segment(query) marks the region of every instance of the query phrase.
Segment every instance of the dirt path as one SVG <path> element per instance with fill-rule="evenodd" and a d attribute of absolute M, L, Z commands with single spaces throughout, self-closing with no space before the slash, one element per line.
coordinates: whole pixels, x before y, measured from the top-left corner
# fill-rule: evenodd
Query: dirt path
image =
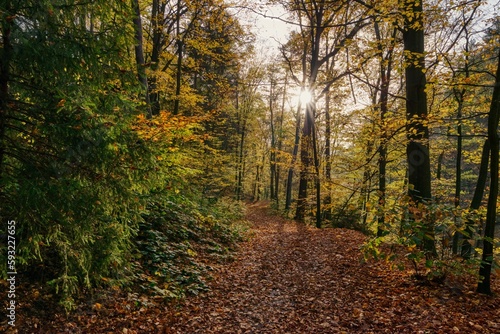
<path fill-rule="evenodd" d="M 362 264 L 359 248 L 364 238 L 359 232 L 342 229 L 314 229 L 270 215 L 265 207 L 249 207 L 248 220 L 253 223 L 254 237 L 243 245 L 237 261 L 222 268 L 211 284 L 211 292 L 200 297 L 188 300 L 185 307 L 176 314 L 167 325 L 167 333 L 383 333 L 500 333 L 498 298 L 478 297 L 465 287 L 458 289 L 445 286 L 433 287 L 416 285 L 407 275 L 400 272 L 389 271 L 385 264 Z M 489 300 L 489 306 L 485 307 L 480 304 Z"/>

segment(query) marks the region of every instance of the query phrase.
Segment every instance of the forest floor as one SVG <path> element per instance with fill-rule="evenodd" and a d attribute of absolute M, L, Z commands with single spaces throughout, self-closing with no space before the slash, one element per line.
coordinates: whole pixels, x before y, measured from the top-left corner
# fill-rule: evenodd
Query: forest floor
<path fill-rule="evenodd" d="M 459 280 L 428 284 L 412 279 L 411 272 L 392 270 L 386 262 L 363 262 L 360 247 L 366 239 L 360 232 L 344 229 L 316 229 L 278 217 L 262 204 L 249 205 L 247 217 L 252 226 L 248 240 L 242 243 L 233 262 L 215 266 L 209 292 L 187 299 L 175 305 L 142 302 L 138 308 L 131 301 L 116 299 L 95 303 L 86 310 L 67 317 L 60 313 L 43 320 L 23 319 L 19 333 L 198 333 L 393 333 L 500 333 L 500 297 L 476 295 L 474 281 L 466 282 Z M 499 293 L 499 279 L 497 275 L 494 279 L 494 290 Z"/>

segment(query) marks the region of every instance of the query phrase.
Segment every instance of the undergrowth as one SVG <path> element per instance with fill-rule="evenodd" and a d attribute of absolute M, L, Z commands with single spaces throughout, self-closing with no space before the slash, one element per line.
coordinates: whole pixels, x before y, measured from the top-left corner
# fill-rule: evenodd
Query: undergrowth
<path fill-rule="evenodd" d="M 208 207 L 204 205 L 199 206 L 187 199 L 179 196 L 175 198 L 156 198 L 150 201 L 147 209 L 143 216 L 143 221 L 139 226 L 138 234 L 135 240 L 136 250 L 131 272 L 134 283 L 138 284 L 144 293 L 162 297 L 168 300 L 175 299 L 180 299 L 188 295 L 195 295 L 208 289 L 206 282 L 210 277 L 211 265 L 232 260 L 232 252 L 235 248 L 238 241 L 243 239 L 245 228 L 243 221 L 244 208 L 241 203 L 222 198 Z"/>

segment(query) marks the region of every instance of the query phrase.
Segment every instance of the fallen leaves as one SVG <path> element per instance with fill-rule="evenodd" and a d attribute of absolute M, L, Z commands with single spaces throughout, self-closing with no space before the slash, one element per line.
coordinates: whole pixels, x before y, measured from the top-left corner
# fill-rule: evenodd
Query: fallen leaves
<path fill-rule="evenodd" d="M 214 264 L 214 279 L 209 283 L 211 291 L 195 297 L 189 297 L 179 305 L 164 305 L 159 301 L 132 292 L 123 297 L 111 294 L 93 302 L 87 310 L 83 308 L 69 318 L 57 313 L 44 321 L 31 319 L 20 324 L 21 332 L 38 333 L 180 333 L 294 333 L 500 333 L 500 298 L 474 294 L 474 284 L 465 284 L 459 288 L 453 285 L 441 285 L 425 286 L 412 280 L 409 273 L 389 270 L 389 264 L 378 262 L 363 263 L 360 248 L 365 239 L 361 233 L 344 229 L 315 229 L 269 214 L 266 208 L 254 206 L 249 208 L 248 219 L 253 225 L 252 238 L 242 245 L 235 261 L 229 264 Z M 498 292 L 498 281 L 493 281 L 494 287 Z"/>

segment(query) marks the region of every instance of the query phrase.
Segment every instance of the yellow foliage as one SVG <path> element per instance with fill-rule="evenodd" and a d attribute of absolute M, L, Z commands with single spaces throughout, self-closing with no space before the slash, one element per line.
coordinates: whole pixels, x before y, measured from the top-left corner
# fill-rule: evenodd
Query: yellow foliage
<path fill-rule="evenodd" d="M 153 142 L 161 142 L 167 144 L 172 143 L 174 140 L 184 142 L 199 142 L 206 138 L 205 134 L 199 133 L 201 129 L 200 123 L 205 117 L 195 116 L 184 116 L 174 115 L 163 110 L 159 115 L 155 116 L 151 119 L 147 119 L 143 114 L 138 115 L 135 124 L 131 127 L 139 136 L 142 140 Z"/>

